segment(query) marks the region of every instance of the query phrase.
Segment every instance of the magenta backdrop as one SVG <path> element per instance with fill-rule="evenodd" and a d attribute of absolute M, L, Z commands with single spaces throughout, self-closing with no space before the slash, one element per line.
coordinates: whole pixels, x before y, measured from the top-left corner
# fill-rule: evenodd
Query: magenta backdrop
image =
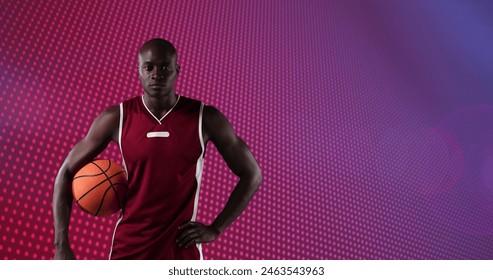
<path fill-rule="evenodd" d="M 0 74 L 0 259 L 50 259 L 54 253 L 51 203 L 54 179 L 63 159 L 78 140 L 83 137 L 95 117 L 105 108 L 142 93 L 136 69 L 138 47 L 149 38 L 162 37 L 174 43 L 178 51 L 182 72 L 177 83 L 177 92 L 217 107 L 229 118 L 238 134 L 248 143 L 262 167 L 265 181 L 246 211 L 216 242 L 204 245 L 204 256 L 210 259 L 493 259 L 493 73 L 493 4 L 489 1 L 168 1 L 25 1 L 3 0 L 0 4 Z M 117 215 L 95 219 L 74 206 L 69 236 L 79 259 L 106 259 Z M 197 220 L 210 223 L 221 209 L 234 185 L 235 179 L 214 148 L 208 146 Z M 113 143 L 101 156 L 121 162 L 118 147 Z"/>

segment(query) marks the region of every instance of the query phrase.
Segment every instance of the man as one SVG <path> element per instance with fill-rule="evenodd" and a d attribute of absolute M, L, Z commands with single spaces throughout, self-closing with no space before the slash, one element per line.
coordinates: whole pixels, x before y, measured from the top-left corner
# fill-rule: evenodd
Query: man
<path fill-rule="evenodd" d="M 126 203 L 115 228 L 110 255 L 110 259 L 202 259 L 200 243 L 213 241 L 237 218 L 247 205 L 260 185 L 262 178 L 260 168 L 246 144 L 236 135 L 224 115 L 212 106 L 205 106 L 202 102 L 181 96 L 175 92 L 174 85 L 180 71 L 174 46 L 168 41 L 157 38 L 145 43 L 139 51 L 139 75 L 144 91 L 143 95 L 125 101 L 118 106 L 109 107 L 97 117 L 84 138 L 74 146 L 61 167 L 55 182 L 53 205 L 55 232 L 55 259 L 75 259 L 74 253 L 69 244 L 68 231 L 72 204 L 71 181 L 76 172 L 105 149 L 111 140 L 119 144 L 129 179 L 129 189 Z M 224 208 L 210 226 L 195 221 L 205 148 L 209 140 L 214 144 L 229 167 L 239 179 Z"/>

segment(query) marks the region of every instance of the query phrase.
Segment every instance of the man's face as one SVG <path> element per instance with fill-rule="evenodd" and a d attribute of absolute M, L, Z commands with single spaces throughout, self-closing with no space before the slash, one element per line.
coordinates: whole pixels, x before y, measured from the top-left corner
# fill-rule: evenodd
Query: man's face
<path fill-rule="evenodd" d="M 155 47 L 152 47 L 142 51 L 139 55 L 139 77 L 145 92 L 149 94 L 152 97 L 157 97 L 167 95 L 173 88 L 179 71 L 179 67 L 176 63 L 176 55 L 164 49 Z"/>

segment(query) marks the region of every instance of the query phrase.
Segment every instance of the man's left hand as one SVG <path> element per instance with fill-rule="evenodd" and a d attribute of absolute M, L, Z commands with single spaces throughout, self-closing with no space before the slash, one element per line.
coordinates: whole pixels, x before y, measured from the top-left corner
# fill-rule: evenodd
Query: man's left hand
<path fill-rule="evenodd" d="M 201 223 L 189 221 L 178 228 L 180 231 L 176 240 L 176 242 L 179 247 L 183 247 L 187 248 L 191 246 L 199 243 L 203 243 L 210 242 L 216 239 L 219 234 L 219 231 L 215 229 L 210 226 L 206 226 Z"/>

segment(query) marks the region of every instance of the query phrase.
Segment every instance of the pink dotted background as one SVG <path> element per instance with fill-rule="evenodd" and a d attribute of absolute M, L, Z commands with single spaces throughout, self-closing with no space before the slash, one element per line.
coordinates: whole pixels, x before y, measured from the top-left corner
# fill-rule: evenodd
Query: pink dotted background
<path fill-rule="evenodd" d="M 199 1 L 24 1 L 2 0 L 0 6 L 0 259 L 49 259 L 53 257 L 53 225 L 51 205 L 54 179 L 61 164 L 72 147 L 84 136 L 95 117 L 105 108 L 142 93 L 136 70 L 138 47 L 149 38 L 162 37 L 174 43 L 178 51 L 182 72 L 177 83 L 177 92 L 217 107 L 228 117 L 239 135 L 248 143 L 263 169 L 264 182 L 246 211 L 216 242 L 203 245 L 205 259 L 493 259 L 493 54 L 493 4 L 489 1 Z M 91 217 L 74 205 L 69 236 L 78 259 L 106 259 L 117 215 L 106 218 Z M 222 208 L 235 183 L 235 178 L 211 144 L 207 152 L 197 220 L 210 224 Z M 112 143 L 101 156 L 122 162 L 117 146 Z"/>

